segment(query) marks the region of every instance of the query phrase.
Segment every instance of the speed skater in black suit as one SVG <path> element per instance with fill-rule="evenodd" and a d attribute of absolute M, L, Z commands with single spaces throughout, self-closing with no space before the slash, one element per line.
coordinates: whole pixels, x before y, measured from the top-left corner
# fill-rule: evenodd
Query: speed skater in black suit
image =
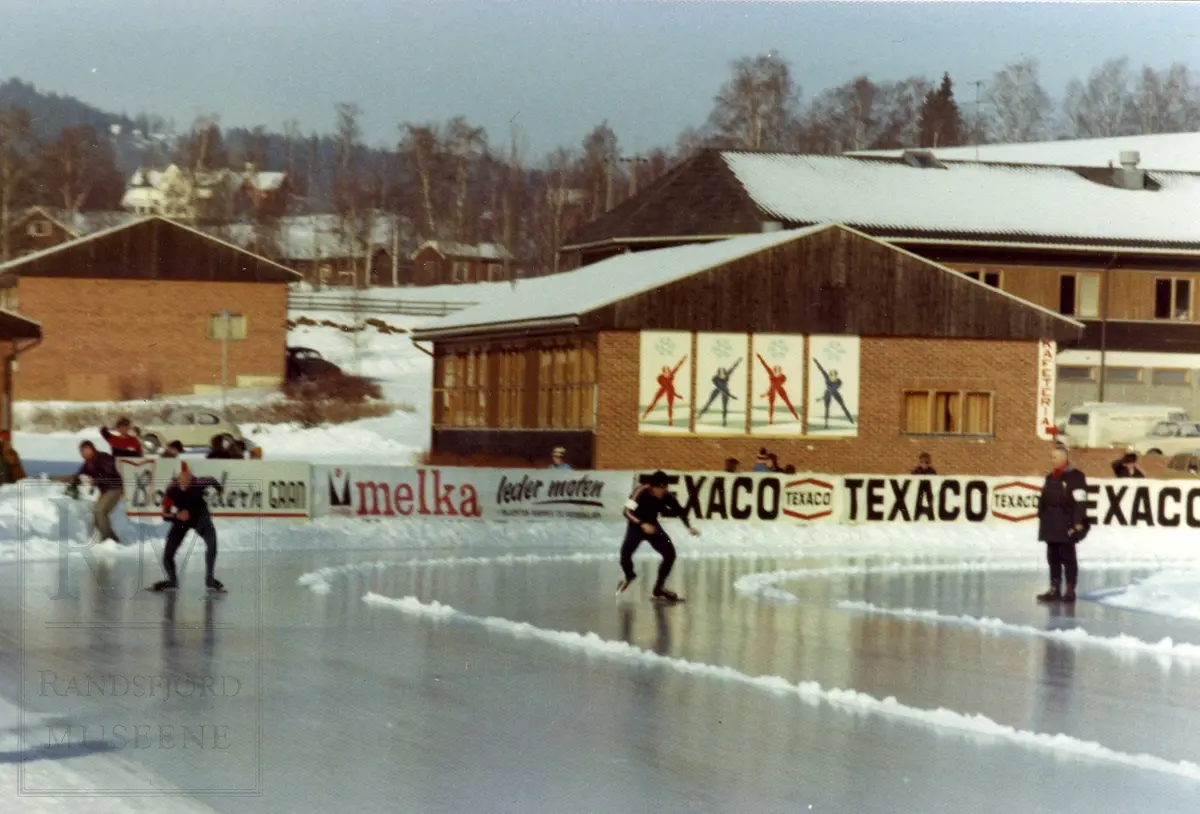
<path fill-rule="evenodd" d="M 627 530 L 620 553 L 620 564 L 625 576 L 618 584 L 617 594 L 624 592 L 636 577 L 631 558 L 643 540 L 647 542 L 662 556 L 652 594 L 654 601 L 669 602 L 683 601 L 679 596 L 665 588 L 665 583 L 672 569 L 676 556 L 674 545 L 661 526 L 660 517 L 664 515 L 678 517 L 694 537 L 700 533 L 691 526 L 676 497 L 668 491 L 668 477 L 663 471 L 657 471 L 651 477 L 648 485 L 639 486 L 626 503 L 625 516 L 628 522 Z"/>

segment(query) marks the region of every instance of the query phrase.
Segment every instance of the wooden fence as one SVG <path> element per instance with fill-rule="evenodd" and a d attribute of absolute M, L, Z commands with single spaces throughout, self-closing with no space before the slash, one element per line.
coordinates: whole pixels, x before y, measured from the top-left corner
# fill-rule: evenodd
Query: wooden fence
<path fill-rule="evenodd" d="M 478 303 L 472 302 L 450 301 L 402 300 L 386 298 L 358 297 L 348 294 L 318 294 L 290 293 L 288 301 L 289 311 L 320 311 L 344 313 L 359 313 L 365 315 L 385 314 L 438 317 L 461 311 Z"/>

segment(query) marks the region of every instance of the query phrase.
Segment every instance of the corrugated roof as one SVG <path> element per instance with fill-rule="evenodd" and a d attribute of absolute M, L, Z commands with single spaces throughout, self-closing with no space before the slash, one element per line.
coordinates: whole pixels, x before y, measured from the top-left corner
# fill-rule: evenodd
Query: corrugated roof
<path fill-rule="evenodd" d="M 1136 151 L 1140 153 L 1140 166 L 1148 169 L 1169 170 L 1200 173 L 1200 133 L 1175 133 L 1011 144 L 1002 144 L 930 149 L 937 158 L 946 160 L 1057 166 L 1104 167 L 1118 163 L 1121 151 Z M 904 150 L 875 150 L 846 153 L 852 156 L 900 157 Z"/>
<path fill-rule="evenodd" d="M 491 243 L 483 243 L 475 245 L 442 241 L 426 241 L 417 250 L 431 249 L 439 253 L 446 258 L 463 258 L 500 261 L 511 257 L 505 248 L 499 245 Z"/>
<path fill-rule="evenodd" d="M 757 206 L 766 213 L 789 223 L 841 222 L 872 230 L 886 229 L 1002 235 L 1140 241 L 1187 244 L 1200 244 L 1200 178 L 1184 175 L 1157 175 L 1162 188 L 1157 191 L 1120 189 L 1091 181 L 1068 169 L 999 167 L 973 164 L 950 164 L 947 169 L 920 169 L 903 165 L 836 156 L 725 152 L 721 156 Z"/>

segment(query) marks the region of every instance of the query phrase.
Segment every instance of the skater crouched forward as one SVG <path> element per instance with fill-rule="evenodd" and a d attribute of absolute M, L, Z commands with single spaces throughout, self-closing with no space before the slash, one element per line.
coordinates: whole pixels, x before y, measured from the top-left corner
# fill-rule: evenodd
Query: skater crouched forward
<path fill-rule="evenodd" d="M 634 553 L 643 541 L 648 542 L 662 557 L 652 595 L 653 600 L 672 602 L 682 601 L 679 596 L 665 588 L 665 583 L 673 566 L 676 556 L 674 545 L 661 526 L 660 517 L 664 515 L 679 517 L 684 525 L 694 537 L 700 533 L 691 526 L 676 497 L 668 492 L 668 477 L 663 471 L 653 473 L 648 485 L 639 486 L 626 503 L 625 514 L 628 524 L 620 555 L 620 564 L 625 577 L 619 582 L 617 592 L 622 594 L 636 577 L 632 559 Z"/>
<path fill-rule="evenodd" d="M 155 592 L 177 589 L 178 583 L 175 561 L 176 554 L 189 530 L 194 530 L 205 543 L 206 586 L 209 590 L 222 591 L 224 585 L 215 579 L 214 571 L 217 554 L 217 537 L 205 497 L 205 490 L 211 487 L 221 491 L 221 484 L 211 477 L 195 477 L 185 461 L 177 479 L 173 481 L 165 492 L 163 503 L 163 518 L 171 523 L 166 539 L 163 564 L 168 578 L 154 584 L 150 589 Z"/>

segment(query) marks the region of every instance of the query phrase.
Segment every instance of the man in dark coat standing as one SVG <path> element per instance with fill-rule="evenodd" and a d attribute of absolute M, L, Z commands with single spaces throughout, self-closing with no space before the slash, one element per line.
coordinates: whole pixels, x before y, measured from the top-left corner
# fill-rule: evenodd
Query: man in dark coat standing
<path fill-rule="evenodd" d="M 1056 444 L 1052 454 L 1053 469 L 1046 477 L 1038 503 L 1039 540 L 1047 544 L 1047 557 L 1050 573 L 1050 589 L 1037 597 L 1039 602 L 1075 602 L 1078 573 L 1076 546 L 1087 534 L 1086 508 L 1087 484 L 1084 474 L 1070 465 L 1067 448 Z M 1065 572 L 1066 592 L 1061 591 Z"/>

